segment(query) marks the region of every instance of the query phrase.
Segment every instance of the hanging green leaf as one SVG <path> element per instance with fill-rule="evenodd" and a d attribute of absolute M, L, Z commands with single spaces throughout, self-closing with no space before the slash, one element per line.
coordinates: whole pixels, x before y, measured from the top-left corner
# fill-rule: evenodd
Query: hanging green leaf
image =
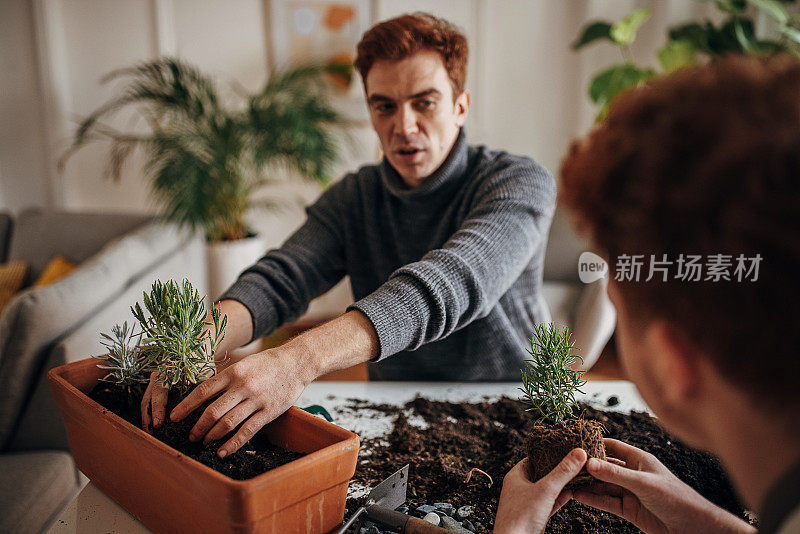
<path fill-rule="evenodd" d="M 769 14 L 782 25 L 787 25 L 790 19 L 788 14 L 782 4 L 776 0 L 748 0 L 749 3 Z"/>
<path fill-rule="evenodd" d="M 696 23 L 688 23 L 668 30 L 669 39 L 673 41 L 684 40 L 691 42 L 695 50 L 708 53 L 710 50 L 708 42 L 708 36 L 709 32 L 708 28 Z"/>
<path fill-rule="evenodd" d="M 665 72 L 671 72 L 676 70 L 696 63 L 697 51 L 692 42 L 688 40 L 677 40 L 675 41 L 668 41 L 657 53 L 658 60 Z"/>
<path fill-rule="evenodd" d="M 749 27 L 749 32 L 741 20 L 735 19 L 732 22 L 736 38 L 741 48 L 742 52 L 747 53 L 754 53 L 758 48 L 753 29 L 751 24 Z"/>
<path fill-rule="evenodd" d="M 781 28 L 781 33 L 794 42 L 800 44 L 800 31 L 790 26 L 785 27 Z"/>
<path fill-rule="evenodd" d="M 609 22 L 599 21 L 586 25 L 582 31 L 580 36 L 576 42 L 572 44 L 573 50 L 577 50 L 588 44 L 598 40 L 606 39 L 612 42 L 614 42 L 610 34 L 612 26 Z"/>
<path fill-rule="evenodd" d="M 652 11 L 649 9 L 635 9 L 621 20 L 613 24 L 610 30 L 610 37 L 618 44 L 624 46 L 629 46 L 635 40 L 638 29 L 651 17 Z"/>
<path fill-rule="evenodd" d="M 640 85 L 655 76 L 655 71 L 650 68 L 641 68 L 631 63 L 626 63 L 621 65 L 617 65 L 603 71 L 596 76 L 592 81 L 589 90 L 589 95 L 592 101 L 599 106 L 603 106 L 608 103 L 618 94 L 626 89 Z"/>
<path fill-rule="evenodd" d="M 747 6 L 746 0 L 719 0 L 715 2 L 717 7 L 721 10 L 733 14 L 740 14 L 746 10 Z"/>

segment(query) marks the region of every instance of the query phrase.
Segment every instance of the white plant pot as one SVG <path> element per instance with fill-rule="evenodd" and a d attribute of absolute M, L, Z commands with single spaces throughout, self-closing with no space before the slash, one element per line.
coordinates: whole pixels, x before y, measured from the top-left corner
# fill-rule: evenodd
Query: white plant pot
<path fill-rule="evenodd" d="M 238 240 L 207 243 L 208 289 L 208 294 L 212 302 L 219 298 L 236 280 L 241 272 L 254 263 L 266 253 L 266 243 L 259 235 Z"/>

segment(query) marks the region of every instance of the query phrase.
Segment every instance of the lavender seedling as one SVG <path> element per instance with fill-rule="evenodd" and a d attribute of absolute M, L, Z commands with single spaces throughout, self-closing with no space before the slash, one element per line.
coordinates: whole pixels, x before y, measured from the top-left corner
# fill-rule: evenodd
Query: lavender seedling
<path fill-rule="evenodd" d="M 571 416 L 573 412 L 573 408 L 577 403 L 575 396 L 576 392 L 584 393 L 579 389 L 586 383 L 582 379 L 583 372 L 574 370 L 572 366 L 578 360 L 583 361 L 580 357 L 574 354 L 575 348 L 570 330 L 566 328 L 559 334 L 554 324 L 536 326 L 531 341 L 531 347 L 528 351 L 532 359 L 525 362 L 526 367 L 521 371 L 524 395 L 522 401 L 530 405 L 527 411 L 533 411 L 538 413 L 537 425 L 543 422 L 557 423 Z"/>
<path fill-rule="evenodd" d="M 188 390 L 200 381 L 213 375 L 216 368 L 213 356 L 224 336 L 228 316 L 221 316 L 219 305 L 211 308 L 214 331 L 214 335 L 208 330 L 204 330 L 206 311 L 203 300 L 188 280 L 184 279 L 180 285 L 171 280 L 164 283 L 158 280 L 153 283 L 150 293 L 143 293 L 144 308 L 149 314 L 147 318 L 139 302 L 130 310 L 139 322 L 145 336 L 142 342 L 147 371 L 158 371 L 166 388 L 178 386 L 181 395 L 187 394 Z"/>
<path fill-rule="evenodd" d="M 130 401 L 134 399 L 141 393 L 142 385 L 148 381 L 143 374 L 145 361 L 142 353 L 138 345 L 138 340 L 142 333 L 135 334 L 135 325 L 129 329 L 128 323 L 124 322 L 122 326 L 118 324 L 112 327 L 111 334 L 101 333 L 101 337 L 105 340 L 100 343 L 108 350 L 107 354 L 94 357 L 105 364 L 98 363 L 97 367 L 111 371 L 100 380 L 118 384 L 125 390 Z"/>

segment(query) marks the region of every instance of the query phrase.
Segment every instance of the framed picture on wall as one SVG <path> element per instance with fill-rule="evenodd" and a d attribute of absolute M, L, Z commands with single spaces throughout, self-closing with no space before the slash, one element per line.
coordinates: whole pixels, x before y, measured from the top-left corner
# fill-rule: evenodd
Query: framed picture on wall
<path fill-rule="evenodd" d="M 265 0 L 268 8 L 270 37 L 268 41 L 268 54 L 271 70 L 280 69 L 311 63 L 333 64 L 350 63 L 355 59 L 355 48 L 363 33 L 371 26 L 371 0 Z M 367 115 L 359 76 L 354 71 L 351 77 L 330 76 L 330 80 L 337 94 L 336 105 L 346 115 L 355 120 L 365 119 Z"/>

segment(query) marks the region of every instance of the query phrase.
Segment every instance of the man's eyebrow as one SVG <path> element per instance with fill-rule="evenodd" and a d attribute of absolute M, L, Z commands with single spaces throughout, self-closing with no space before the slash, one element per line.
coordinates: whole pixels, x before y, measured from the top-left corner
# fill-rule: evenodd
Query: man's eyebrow
<path fill-rule="evenodd" d="M 442 93 L 438 90 L 434 88 L 430 88 L 414 94 L 408 97 L 409 100 L 414 99 L 430 96 L 441 97 Z M 394 102 L 394 99 L 384 95 L 378 94 L 374 94 L 367 97 L 367 102 L 370 104 L 378 102 Z"/>
<path fill-rule="evenodd" d="M 432 96 L 441 97 L 442 93 L 438 90 L 434 88 L 430 88 L 412 95 L 411 95 L 410 99 L 415 99 L 424 97 L 428 96 Z"/>
<path fill-rule="evenodd" d="M 393 99 L 387 96 L 378 94 L 373 94 L 368 97 L 367 102 L 370 104 L 377 102 L 393 102 Z"/>

